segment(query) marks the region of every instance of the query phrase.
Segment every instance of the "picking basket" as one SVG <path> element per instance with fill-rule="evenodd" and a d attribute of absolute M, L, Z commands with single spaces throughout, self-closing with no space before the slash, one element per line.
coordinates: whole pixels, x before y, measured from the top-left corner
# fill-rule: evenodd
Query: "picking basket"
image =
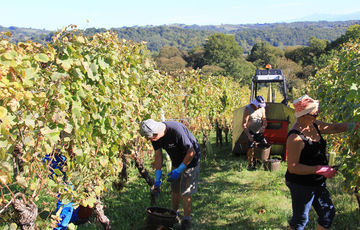
<path fill-rule="evenodd" d="M 256 159 L 260 159 L 260 160 L 264 161 L 268 159 L 270 155 L 271 146 L 267 147 L 265 147 L 255 146 L 254 149 L 254 156 Z"/>
<path fill-rule="evenodd" d="M 153 206 L 154 207 L 149 207 L 146 209 L 147 217 L 147 223 L 146 221 L 147 227 L 145 228 L 151 230 L 154 229 L 168 229 L 172 227 L 177 222 L 176 219 L 176 211 L 174 210 L 161 207 L 157 207 Z"/>
<path fill-rule="evenodd" d="M 280 164 L 281 160 L 277 159 L 269 159 L 264 162 L 264 170 L 269 171 L 276 171 L 280 168 Z"/>

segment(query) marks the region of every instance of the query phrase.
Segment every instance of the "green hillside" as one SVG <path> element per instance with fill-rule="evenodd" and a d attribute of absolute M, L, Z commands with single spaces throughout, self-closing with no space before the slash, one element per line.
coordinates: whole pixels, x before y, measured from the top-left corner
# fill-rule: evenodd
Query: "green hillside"
<path fill-rule="evenodd" d="M 254 24 L 245 24 L 233 25 L 229 24 L 219 25 L 208 25 L 204 26 L 194 25 L 175 24 L 158 26 L 143 26 L 112 28 L 110 30 L 118 32 L 119 38 L 140 42 L 145 41 L 149 50 L 153 52 L 158 52 L 163 46 L 174 46 L 181 50 L 188 51 L 193 48 L 202 45 L 208 37 L 215 33 L 234 34 L 236 40 L 243 49 L 245 53 L 249 52 L 254 44 L 258 41 L 265 41 L 276 47 L 280 47 L 304 45 L 308 45 L 309 41 L 311 37 L 332 41 L 344 34 L 348 27 L 355 24 L 360 24 L 360 20 L 329 22 L 328 21 L 310 22 L 278 23 Z M 53 31 L 39 30 L 35 29 L 11 27 L 0 27 L 0 32 L 5 31 L 11 31 L 13 35 L 11 40 L 15 42 L 30 40 L 41 42 L 48 42 Z M 92 35 L 98 32 L 105 32 L 106 28 L 88 28 L 83 33 L 87 35 Z"/>

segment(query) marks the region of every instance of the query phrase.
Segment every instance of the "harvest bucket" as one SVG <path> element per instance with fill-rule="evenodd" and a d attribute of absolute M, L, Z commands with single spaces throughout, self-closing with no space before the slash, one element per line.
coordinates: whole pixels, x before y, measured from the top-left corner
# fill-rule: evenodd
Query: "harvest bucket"
<path fill-rule="evenodd" d="M 255 146 L 254 151 L 254 156 L 256 159 L 260 159 L 260 160 L 264 161 L 268 159 L 270 155 L 271 146 L 267 147 L 267 148 L 265 147 Z"/>
<path fill-rule="evenodd" d="M 264 162 L 264 170 L 269 171 L 275 171 L 279 169 L 280 168 L 280 164 L 281 160 L 277 159 L 269 159 Z"/>
<path fill-rule="evenodd" d="M 147 216 L 147 220 L 146 224 L 147 224 L 146 230 L 166 230 L 171 228 L 177 222 L 176 219 L 176 212 L 175 210 L 159 207 L 148 207 L 146 210 Z"/>

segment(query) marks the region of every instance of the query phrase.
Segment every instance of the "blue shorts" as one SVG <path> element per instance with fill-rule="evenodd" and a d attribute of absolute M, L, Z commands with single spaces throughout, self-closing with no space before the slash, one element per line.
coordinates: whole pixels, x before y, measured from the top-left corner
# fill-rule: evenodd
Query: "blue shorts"
<path fill-rule="evenodd" d="M 289 223 L 290 227 L 294 230 L 300 230 L 304 229 L 308 221 L 309 217 L 308 216 L 312 205 L 318 216 L 318 224 L 325 228 L 330 228 L 335 214 L 335 209 L 331 200 L 329 191 L 328 191 L 324 182 L 324 186 L 306 186 L 297 184 L 292 182 L 286 181 L 286 184 L 289 188 L 291 193 L 292 203 L 293 215 Z"/>

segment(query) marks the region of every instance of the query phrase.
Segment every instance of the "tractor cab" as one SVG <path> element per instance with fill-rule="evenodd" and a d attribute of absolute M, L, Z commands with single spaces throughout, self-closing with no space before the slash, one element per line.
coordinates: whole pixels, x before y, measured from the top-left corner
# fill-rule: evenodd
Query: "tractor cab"
<path fill-rule="evenodd" d="M 286 160 L 286 144 L 287 134 L 289 129 L 295 121 L 294 110 L 288 106 L 286 82 L 286 78 L 281 69 L 271 69 L 268 64 L 266 69 L 256 70 L 255 75 L 252 77 L 250 103 L 256 96 L 263 96 L 266 100 L 266 107 L 265 107 L 267 122 L 267 126 L 265 130 L 264 135 L 268 143 L 272 145 L 270 155 L 279 155 L 284 160 Z M 240 108 L 234 112 L 233 127 L 233 139 L 232 152 L 236 155 L 246 154 L 248 140 L 246 135 L 243 131 L 242 123 L 245 106 Z"/>
<path fill-rule="evenodd" d="M 286 79 L 284 75 L 283 74 L 281 69 L 267 69 L 263 70 L 256 70 L 255 74 L 252 78 L 251 92 L 251 96 L 250 101 L 251 101 L 257 96 L 259 87 L 263 84 L 269 84 L 268 96 L 268 100 L 273 101 L 275 94 L 273 97 L 272 83 L 277 84 L 275 83 L 280 83 L 280 88 L 279 88 L 282 94 L 283 98 L 284 99 L 280 102 L 283 104 L 287 105 L 286 83 Z"/>

